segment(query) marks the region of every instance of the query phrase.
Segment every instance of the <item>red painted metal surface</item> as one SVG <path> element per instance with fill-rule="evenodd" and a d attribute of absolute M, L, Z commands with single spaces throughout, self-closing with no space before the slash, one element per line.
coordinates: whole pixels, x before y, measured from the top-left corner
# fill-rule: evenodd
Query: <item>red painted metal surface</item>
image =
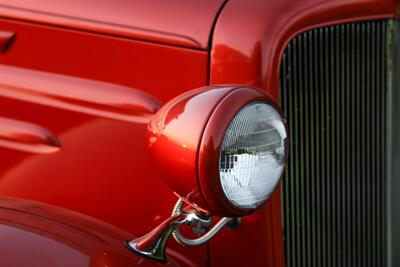
<path fill-rule="evenodd" d="M 207 81 L 207 52 L 157 44 L 77 31 L 3 19 L 0 19 L 0 30 L 15 32 L 17 37 L 7 53 L 0 55 L 0 64 L 60 74 L 121 85 L 145 92 L 164 103 L 174 97 L 188 90 L 205 85 Z"/>
<path fill-rule="evenodd" d="M 207 52 L 131 40 L 9 20 L 0 20 L 0 30 L 15 32 L 17 37 L 7 53 L 0 55 L 0 68 L 2 72 L 0 79 L 0 117 L 36 125 L 48 130 L 62 144 L 57 152 L 49 154 L 37 154 L 0 146 L 0 195 L 4 195 L 40 201 L 83 213 L 105 221 L 139 237 L 156 227 L 164 218 L 168 218 L 177 198 L 162 181 L 149 157 L 145 135 L 149 116 L 160 104 L 186 91 L 205 85 L 207 80 Z M 189 257 L 193 266 L 205 266 L 207 261 L 206 246 L 195 248 L 185 248 L 171 240 L 170 245 Z"/>
<path fill-rule="evenodd" d="M 4 31 L 0 30 L 0 53 L 4 53 L 7 52 L 8 49 L 12 43 L 13 39 L 14 41 L 15 34 L 14 32 L 6 31 Z"/>
<path fill-rule="evenodd" d="M 187 0 L 152 1 L 144 0 L 128 1 L 124 0 L 102 1 L 86 1 L 77 3 L 73 1 L 61 1 L 43 0 L 39 1 L 15 0 L 2 0 L 0 4 L 0 17 L 9 18 L 88 31 L 156 42 L 200 49 L 207 49 L 210 33 L 216 14 L 225 0 L 209 0 L 205 1 Z"/>
<path fill-rule="evenodd" d="M 120 244 L 127 238 L 133 238 L 132 234 L 100 221 L 78 213 L 41 203 L 9 198 L 0 198 L 0 248 L 1 265 L 19 267 L 25 266 L 40 267 L 68 266 L 81 267 L 102 267 L 106 266 L 113 267 L 138 266 L 187 266 L 190 261 L 183 255 L 171 250 L 167 251 L 169 259 L 167 264 L 159 264 L 150 260 L 144 259 L 129 251 Z"/>
<path fill-rule="evenodd" d="M 272 1 L 254 1 L 230 0 L 224 8 L 216 24 L 212 41 L 210 69 L 210 84 L 245 84 L 263 88 L 279 102 L 279 69 L 280 59 L 286 45 L 295 35 L 308 29 L 326 25 L 370 19 L 376 19 L 393 18 L 395 11 L 395 0 L 330 0 L 326 1 L 312 0 L 296 1 L 292 0 Z M 241 227 L 235 230 L 225 230 L 210 242 L 211 265 L 216 266 L 226 265 L 237 266 L 257 266 L 261 264 L 265 266 L 284 266 L 284 253 L 283 248 L 280 195 L 280 191 L 276 190 L 273 196 L 261 210 L 250 216 L 244 217 Z M 228 250 L 230 255 L 241 255 L 241 257 L 225 257 Z M 226 248 L 226 244 L 236 244 Z"/>
<path fill-rule="evenodd" d="M 185 1 L 167 7 L 161 4 L 155 8 L 147 1 L 129 3 L 129 9 L 119 1 L 109 7 L 91 3 L 77 11 L 67 0 L 62 3 L 70 8 L 59 9 L 56 4 L 38 5 L 37 1 L 10 1 L 6 3 L 18 8 L 0 7 L 0 31 L 16 33 L 15 37 L 7 52 L 0 55 L 0 64 L 38 71 L 35 84 L 49 81 L 50 73 L 61 74 L 68 82 L 70 77 L 100 82 L 102 88 L 107 83 L 132 88 L 133 92 L 141 91 L 158 99 L 163 103 L 186 91 L 210 84 L 245 84 L 263 88 L 278 101 L 279 62 L 286 43 L 299 32 L 318 26 L 367 19 L 389 18 L 395 15 L 395 0 L 306 0 L 256 1 L 230 0 L 218 19 L 212 39 L 211 58 L 208 81 L 208 55 L 206 50 L 213 20 L 221 3 L 210 1 L 206 5 Z M 40 101 L 8 95 L 0 95 L 0 116 L 15 122 L 29 123 L 33 128 L 38 126 L 52 133 L 63 146 L 53 154 L 37 154 L 0 146 L 0 194 L 42 201 L 84 213 L 103 220 L 138 236 L 148 232 L 169 215 L 176 198 L 168 187 L 162 183 L 149 157 L 145 140 L 146 123 L 129 121 L 82 111 L 87 109 L 99 111 L 99 102 L 86 96 L 96 95 L 97 86 L 80 94 L 65 98 L 66 93 L 58 87 L 44 98 L 46 87 L 34 87 L 41 96 Z M 257 212 L 244 218 L 238 229 L 225 229 L 210 242 L 210 266 L 284 266 L 282 241 L 280 191 L 276 190 L 272 198 Z M 205 266 L 208 262 L 205 246 L 197 248 L 184 248 L 171 242 L 171 246 L 189 257 L 188 265 Z M 100 107 L 108 110 L 131 110 L 132 106 L 110 105 L 108 99 L 102 98 Z M 54 95 L 62 104 L 66 101 L 79 109 L 68 108 L 64 105 L 53 105 Z M 20 75 L 21 82 L 30 83 Z M 180 46 L 174 47 L 150 42 Z M 185 130 L 192 131 L 189 123 Z"/>
<path fill-rule="evenodd" d="M 158 168 L 163 178 L 173 191 L 188 202 L 208 213 L 210 210 L 205 200 L 199 187 L 197 168 L 198 149 L 203 131 L 208 119 L 216 106 L 225 95 L 232 91 L 234 87 L 213 87 L 209 88 L 205 87 L 184 94 L 174 99 L 162 107 L 152 119 L 149 125 L 149 132 L 148 136 L 149 144 L 149 150 L 155 163 L 156 168 Z M 190 131 L 188 131 L 188 125 L 190 125 Z"/>
<path fill-rule="evenodd" d="M 4 118 L 0 116 L 0 147 L 8 148 L 32 153 L 42 154 L 53 153 L 57 152 L 60 148 L 60 144 L 58 140 L 51 132 L 44 128 L 34 124 L 21 121 Z"/>
<path fill-rule="evenodd" d="M 27 69 L 0 65 L 0 96 L 4 97 L 52 107 L 94 116 L 136 123 L 147 123 L 153 114 L 161 107 L 161 103 L 153 97 L 141 91 L 131 88 L 103 82 L 96 81 L 40 71 L 36 71 Z"/>

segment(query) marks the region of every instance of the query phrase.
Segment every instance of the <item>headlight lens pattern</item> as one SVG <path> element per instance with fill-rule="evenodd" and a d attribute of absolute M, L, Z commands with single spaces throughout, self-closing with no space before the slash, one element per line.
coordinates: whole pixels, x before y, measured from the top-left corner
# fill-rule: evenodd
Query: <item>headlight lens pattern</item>
<path fill-rule="evenodd" d="M 252 102 L 241 109 L 232 120 L 226 132 L 222 145 L 220 155 L 219 170 L 220 178 L 223 190 L 229 201 L 236 207 L 255 209 L 264 203 L 272 193 L 278 182 L 281 176 L 285 166 L 285 145 L 287 134 L 282 118 L 278 112 L 271 106 L 263 102 Z"/>

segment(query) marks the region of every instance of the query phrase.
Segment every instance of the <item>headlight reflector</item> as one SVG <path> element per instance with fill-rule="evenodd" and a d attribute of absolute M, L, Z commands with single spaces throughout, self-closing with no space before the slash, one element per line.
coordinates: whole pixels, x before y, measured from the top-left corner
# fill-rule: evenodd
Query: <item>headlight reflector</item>
<path fill-rule="evenodd" d="M 220 155 L 219 171 L 221 184 L 225 195 L 230 202 L 235 206 L 239 208 L 247 208 L 254 209 L 260 206 L 269 198 L 277 184 L 283 172 L 285 166 L 286 152 L 286 129 L 281 116 L 272 106 L 262 102 L 252 102 L 241 109 L 233 119 L 227 129 L 222 145 Z"/>

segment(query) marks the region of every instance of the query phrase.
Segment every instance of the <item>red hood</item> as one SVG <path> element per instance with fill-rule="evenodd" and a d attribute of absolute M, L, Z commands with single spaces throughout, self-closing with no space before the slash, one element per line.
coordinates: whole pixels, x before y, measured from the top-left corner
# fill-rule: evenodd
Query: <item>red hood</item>
<path fill-rule="evenodd" d="M 0 198 L 0 252 L 1 266 L 29 266 L 33 267 L 62 266 L 89 267 L 106 266 L 112 267 L 133 266 L 165 266 L 156 262 L 144 259 L 123 247 L 123 241 L 133 239 L 132 235 L 108 224 L 81 214 L 36 202 L 32 202 L 18 199 Z M 183 258 L 169 249 L 169 261 L 167 266 L 187 266 L 182 262 Z"/>
<path fill-rule="evenodd" d="M 78 4 L 74 1 L 57 1 L 47 0 L 37 1 L 15 0 L 2 0 L 0 6 L 0 17 L 17 19 L 59 26 L 132 38 L 201 49 L 206 49 L 215 18 L 223 4 L 224 0 L 206 0 L 202 1 L 188 0 L 150 1 L 146 0 L 128 1 L 124 0 L 104 1 L 82 1 Z"/>

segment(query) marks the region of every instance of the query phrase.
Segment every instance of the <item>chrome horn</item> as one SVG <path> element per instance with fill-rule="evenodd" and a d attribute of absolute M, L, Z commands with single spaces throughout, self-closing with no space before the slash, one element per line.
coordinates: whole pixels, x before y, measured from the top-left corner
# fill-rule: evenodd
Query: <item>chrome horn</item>
<path fill-rule="evenodd" d="M 125 242 L 125 246 L 131 251 L 142 256 L 161 262 L 166 262 L 166 245 L 171 233 L 179 243 L 186 246 L 198 246 L 208 241 L 226 225 L 231 222 L 241 222 L 234 218 L 223 218 L 212 228 L 200 237 L 195 239 L 191 239 L 184 237 L 178 229 L 180 225 L 188 225 L 192 226 L 195 232 L 199 234 L 202 233 L 211 226 L 212 221 L 212 217 L 201 214 L 192 209 L 182 209 L 183 203 L 182 199 L 179 199 L 175 206 L 171 216 L 149 233 L 139 238 Z"/>

